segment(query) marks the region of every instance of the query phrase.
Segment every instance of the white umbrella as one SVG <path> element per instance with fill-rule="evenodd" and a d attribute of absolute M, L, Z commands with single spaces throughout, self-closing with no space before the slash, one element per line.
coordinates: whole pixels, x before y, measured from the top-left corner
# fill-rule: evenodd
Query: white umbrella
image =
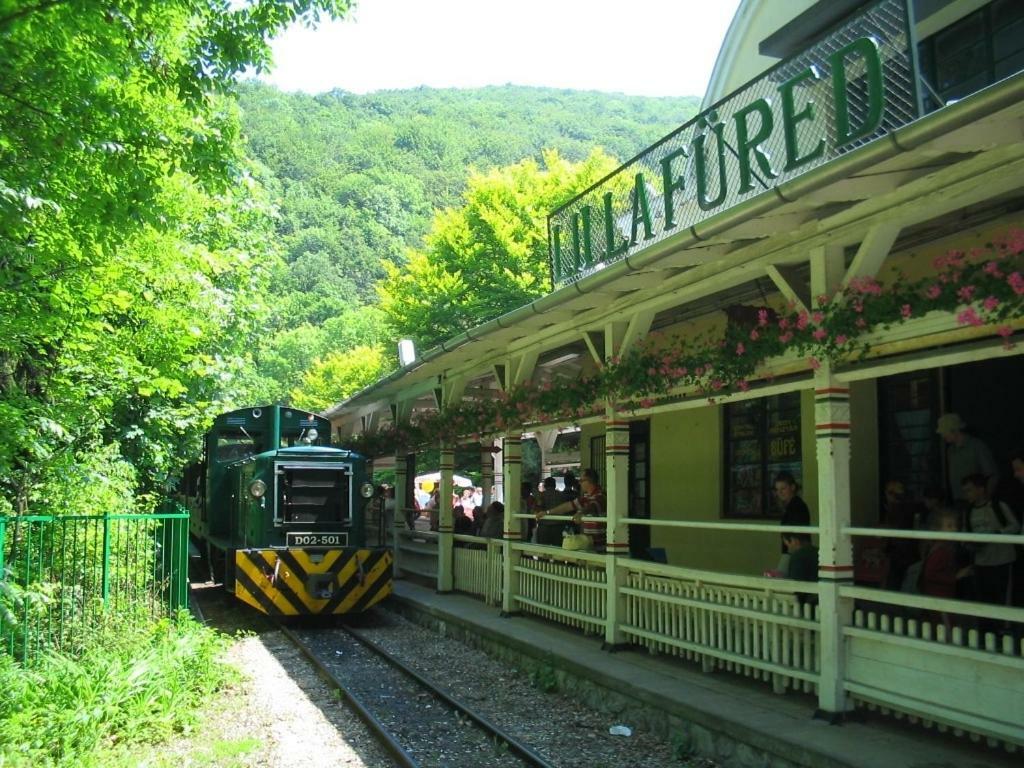
<path fill-rule="evenodd" d="M 436 486 L 440 481 L 440 471 L 415 476 L 414 482 L 418 486 L 425 482 L 433 482 Z M 453 478 L 453 485 L 456 487 L 474 487 L 473 481 L 466 477 L 454 473 Z"/>

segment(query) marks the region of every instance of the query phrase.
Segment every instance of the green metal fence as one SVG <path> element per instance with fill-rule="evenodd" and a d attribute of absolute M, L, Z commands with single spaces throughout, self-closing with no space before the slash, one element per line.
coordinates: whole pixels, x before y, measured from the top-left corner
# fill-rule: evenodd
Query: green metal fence
<path fill-rule="evenodd" d="M 145 515 L 52 516 L 34 515 L 0 518 L 0 648 L 22 660 L 29 660 L 48 647 L 73 651 L 96 622 L 113 613 L 141 620 L 166 616 L 187 605 L 188 513 L 175 505 L 174 510 Z"/>

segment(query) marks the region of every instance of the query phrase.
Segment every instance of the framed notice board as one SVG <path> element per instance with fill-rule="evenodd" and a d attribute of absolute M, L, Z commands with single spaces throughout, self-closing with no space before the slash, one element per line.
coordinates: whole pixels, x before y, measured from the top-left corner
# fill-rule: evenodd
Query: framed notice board
<path fill-rule="evenodd" d="M 801 483 L 801 439 L 800 392 L 795 392 L 727 404 L 724 409 L 724 517 L 759 518 L 780 516 L 773 500 L 772 480 L 778 472 L 788 471 Z"/>

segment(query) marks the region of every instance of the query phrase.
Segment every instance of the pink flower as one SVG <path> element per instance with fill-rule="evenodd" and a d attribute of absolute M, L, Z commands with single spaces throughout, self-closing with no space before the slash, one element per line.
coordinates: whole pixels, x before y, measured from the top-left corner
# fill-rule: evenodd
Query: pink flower
<path fill-rule="evenodd" d="M 714 379 L 711 383 L 712 389 L 717 390 L 723 389 L 724 383 L 721 379 Z"/>
<path fill-rule="evenodd" d="M 998 262 L 993 260 L 986 263 L 983 272 L 997 278 L 1001 278 L 1003 274 L 999 267 Z"/>
<path fill-rule="evenodd" d="M 798 330 L 803 330 L 807 327 L 809 320 L 807 313 L 802 310 L 797 317 L 796 326 Z"/>
<path fill-rule="evenodd" d="M 1012 335 L 1013 331 L 1012 327 L 1008 325 L 1002 325 L 997 328 L 997 334 L 1005 339 Z"/>
<path fill-rule="evenodd" d="M 1008 233 L 1007 246 L 1012 253 L 1016 254 L 1024 251 L 1024 230 L 1020 229 L 1013 229 Z"/>
<path fill-rule="evenodd" d="M 740 380 L 736 383 L 739 390 L 745 392 L 749 390 L 749 383 L 745 380 Z"/>
<path fill-rule="evenodd" d="M 694 376 L 699 377 L 701 377 L 704 373 L 704 368 L 703 366 L 699 366 L 694 369 Z"/>
<path fill-rule="evenodd" d="M 856 313 L 863 313 L 864 305 L 862 301 L 858 299 L 853 302 L 853 308 Z"/>
<path fill-rule="evenodd" d="M 847 336 L 842 334 L 838 334 L 835 339 L 835 343 L 839 346 L 844 345 L 848 340 Z"/>
<path fill-rule="evenodd" d="M 882 286 L 873 277 L 862 277 L 853 279 L 848 286 L 855 291 L 864 294 L 881 295 L 882 291 Z"/>
<path fill-rule="evenodd" d="M 768 312 L 766 308 L 762 308 L 758 310 L 758 322 L 759 326 L 763 326 L 767 325 L 768 321 Z"/>
<path fill-rule="evenodd" d="M 813 338 L 819 341 L 823 340 L 827 335 L 827 331 L 823 328 L 817 328 L 812 334 Z"/>
<path fill-rule="evenodd" d="M 959 325 L 963 325 L 980 326 L 984 324 L 982 319 L 977 314 L 977 313 L 973 307 L 965 310 L 957 315 L 957 321 Z"/>
<path fill-rule="evenodd" d="M 743 343 L 739 342 L 736 346 L 736 355 L 741 356 L 745 354 L 745 347 Z"/>
<path fill-rule="evenodd" d="M 972 299 L 976 289 L 974 286 L 967 285 L 960 288 L 957 293 L 959 299 L 964 303 L 969 303 Z"/>
<path fill-rule="evenodd" d="M 792 340 L 793 336 L 792 331 L 787 331 L 779 336 L 779 341 L 784 344 L 788 343 Z"/>
<path fill-rule="evenodd" d="M 991 311 L 998 307 L 999 303 L 999 299 L 993 296 L 989 296 L 983 300 L 983 308 L 987 311 Z"/>
<path fill-rule="evenodd" d="M 816 325 L 820 325 L 824 320 L 824 316 L 822 312 L 816 311 L 811 316 L 813 321 Z"/>
<path fill-rule="evenodd" d="M 756 329 L 752 329 L 750 333 L 750 337 L 749 337 L 751 341 L 756 341 L 759 337 L 759 333 Z"/>
<path fill-rule="evenodd" d="M 903 304 L 901 307 L 901 316 L 906 319 L 910 318 L 912 313 L 912 309 L 910 304 Z"/>
<path fill-rule="evenodd" d="M 824 294 L 818 296 L 816 300 L 819 307 L 825 306 L 828 301 L 828 297 Z"/>
<path fill-rule="evenodd" d="M 936 283 L 934 283 L 928 287 L 925 292 L 925 296 L 930 299 L 936 299 L 941 295 L 942 291 L 942 286 Z"/>
<path fill-rule="evenodd" d="M 813 370 L 818 370 L 820 367 L 820 361 L 815 357 L 808 357 L 808 363 L 809 367 Z"/>
<path fill-rule="evenodd" d="M 933 267 L 938 270 L 949 268 L 959 269 L 963 267 L 964 253 L 957 251 L 950 251 L 944 256 L 936 257 L 933 261 Z"/>
<path fill-rule="evenodd" d="M 789 320 L 784 317 L 780 317 L 778 323 L 780 329 L 784 330 L 788 328 L 790 324 Z"/>
<path fill-rule="evenodd" d="M 1019 271 L 1013 273 L 1008 277 L 1007 281 L 1017 295 L 1021 295 L 1024 294 L 1024 278 Z"/>
<path fill-rule="evenodd" d="M 639 403 L 642 408 L 651 408 L 654 404 L 654 400 L 650 398 L 644 398 Z"/>

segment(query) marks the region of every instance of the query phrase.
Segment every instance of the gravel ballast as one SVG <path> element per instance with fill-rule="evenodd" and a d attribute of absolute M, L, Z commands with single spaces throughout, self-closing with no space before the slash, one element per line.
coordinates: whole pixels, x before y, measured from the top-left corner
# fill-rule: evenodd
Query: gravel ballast
<path fill-rule="evenodd" d="M 344 619 L 359 632 L 489 720 L 526 743 L 553 764 L 565 768 L 715 768 L 715 763 L 699 758 L 679 759 L 670 744 L 625 722 L 618 722 L 554 691 L 552 677 L 535 671 L 529 675 L 457 640 L 443 636 L 380 607 L 366 615 Z M 375 768 L 394 765 L 392 760 L 358 718 L 344 704 L 288 639 L 255 613 L 249 615 L 258 634 L 240 637 L 232 644 L 228 659 L 242 674 L 241 682 L 218 697 L 203 716 L 202 739 L 195 733 L 177 743 L 172 751 L 182 756 L 179 765 L 195 764 L 190 757 L 203 753 L 202 765 L 220 768 L 364 767 Z M 457 732 L 470 726 L 448 712 L 441 714 L 434 699 L 409 700 L 402 718 L 413 720 L 428 746 L 415 755 L 424 768 L 473 768 L 509 764 L 499 745 L 467 750 Z M 344 679 L 339 662 L 351 655 L 350 640 L 341 629 L 325 626 L 306 628 L 295 625 L 320 658 Z M 209 760 L 210 740 L 230 744 L 252 744 L 245 754 Z M 238 616 L 228 632 L 248 623 Z M 403 694 L 381 690 L 384 696 Z"/>

